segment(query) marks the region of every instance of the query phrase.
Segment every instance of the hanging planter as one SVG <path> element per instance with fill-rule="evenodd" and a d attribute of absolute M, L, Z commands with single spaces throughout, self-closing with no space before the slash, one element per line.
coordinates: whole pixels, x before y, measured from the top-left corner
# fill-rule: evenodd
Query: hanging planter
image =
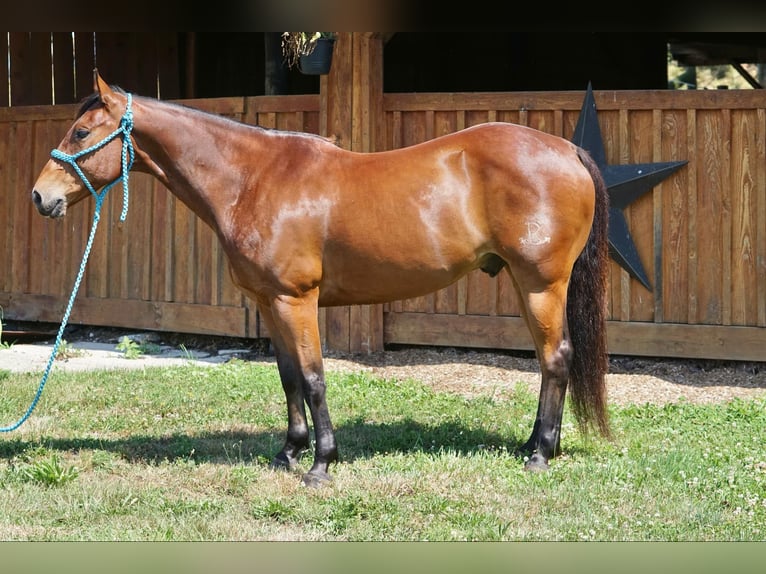
<path fill-rule="evenodd" d="M 303 32 L 283 32 L 282 37 L 282 50 L 285 61 L 290 68 L 296 67 L 304 74 L 313 75 L 328 74 L 331 66 L 333 48 L 335 39 L 334 33 L 322 32 L 307 33 Z"/>
<path fill-rule="evenodd" d="M 313 50 L 310 54 L 300 55 L 298 67 L 302 73 L 310 75 L 319 75 L 329 73 L 332 61 L 334 39 L 330 38 L 319 38 Z"/>

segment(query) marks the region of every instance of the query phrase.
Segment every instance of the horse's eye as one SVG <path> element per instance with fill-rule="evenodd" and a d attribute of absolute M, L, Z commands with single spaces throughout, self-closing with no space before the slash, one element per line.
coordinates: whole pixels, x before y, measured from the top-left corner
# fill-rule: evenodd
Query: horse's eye
<path fill-rule="evenodd" d="M 89 135 L 90 131 L 84 128 L 79 128 L 75 130 L 74 135 L 77 140 L 83 140 Z"/>

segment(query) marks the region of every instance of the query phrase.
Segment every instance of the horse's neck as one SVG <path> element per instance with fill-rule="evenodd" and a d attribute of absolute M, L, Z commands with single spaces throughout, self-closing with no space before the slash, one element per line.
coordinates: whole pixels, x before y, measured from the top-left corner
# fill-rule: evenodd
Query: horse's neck
<path fill-rule="evenodd" d="M 177 197 L 210 226 L 217 229 L 226 216 L 225 210 L 236 204 L 238 195 L 242 189 L 241 170 L 231 169 L 230 159 L 222 155 L 222 148 L 226 148 L 229 156 L 237 136 L 214 116 L 200 113 L 181 107 L 141 97 L 136 103 L 134 136 L 139 147 L 146 155 L 146 171 L 156 176 Z"/>

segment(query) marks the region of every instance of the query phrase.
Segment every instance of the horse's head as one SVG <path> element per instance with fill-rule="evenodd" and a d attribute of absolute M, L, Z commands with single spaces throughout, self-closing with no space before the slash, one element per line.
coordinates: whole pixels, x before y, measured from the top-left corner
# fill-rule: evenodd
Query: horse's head
<path fill-rule="evenodd" d="M 127 105 L 127 96 L 120 89 L 113 89 L 94 71 L 94 94 L 84 100 L 78 112 L 76 119 L 57 148 L 60 154 L 49 159 L 36 180 L 32 193 L 33 202 L 40 214 L 53 218 L 64 217 L 68 205 L 75 203 L 90 195 L 86 180 L 96 191 L 120 177 L 121 171 L 121 138 L 117 137 L 100 147 L 76 157 L 80 153 L 103 141 L 119 127 Z M 81 174 L 70 162 L 76 163 Z"/>

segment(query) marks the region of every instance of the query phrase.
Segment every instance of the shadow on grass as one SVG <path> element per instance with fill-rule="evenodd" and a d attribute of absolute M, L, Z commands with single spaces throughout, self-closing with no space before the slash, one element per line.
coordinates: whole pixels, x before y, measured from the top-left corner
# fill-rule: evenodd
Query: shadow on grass
<path fill-rule="evenodd" d="M 8 459 L 40 446 L 54 450 L 72 452 L 83 450 L 99 450 L 116 453 L 131 463 L 152 464 L 164 461 L 188 460 L 218 464 L 267 463 L 282 447 L 285 432 L 255 432 L 234 430 L 196 434 L 177 433 L 165 435 L 139 434 L 125 438 L 58 437 L 46 436 L 34 441 L 15 439 L 0 442 L 0 458 Z M 469 428 L 456 422 L 446 422 L 432 426 L 409 419 L 391 423 L 373 423 L 354 419 L 335 428 L 341 460 L 345 462 L 368 458 L 383 453 L 438 453 L 443 451 L 466 455 L 483 451 L 495 452 L 500 456 L 519 456 L 517 452 L 527 438 L 506 437 L 480 429 Z"/>

